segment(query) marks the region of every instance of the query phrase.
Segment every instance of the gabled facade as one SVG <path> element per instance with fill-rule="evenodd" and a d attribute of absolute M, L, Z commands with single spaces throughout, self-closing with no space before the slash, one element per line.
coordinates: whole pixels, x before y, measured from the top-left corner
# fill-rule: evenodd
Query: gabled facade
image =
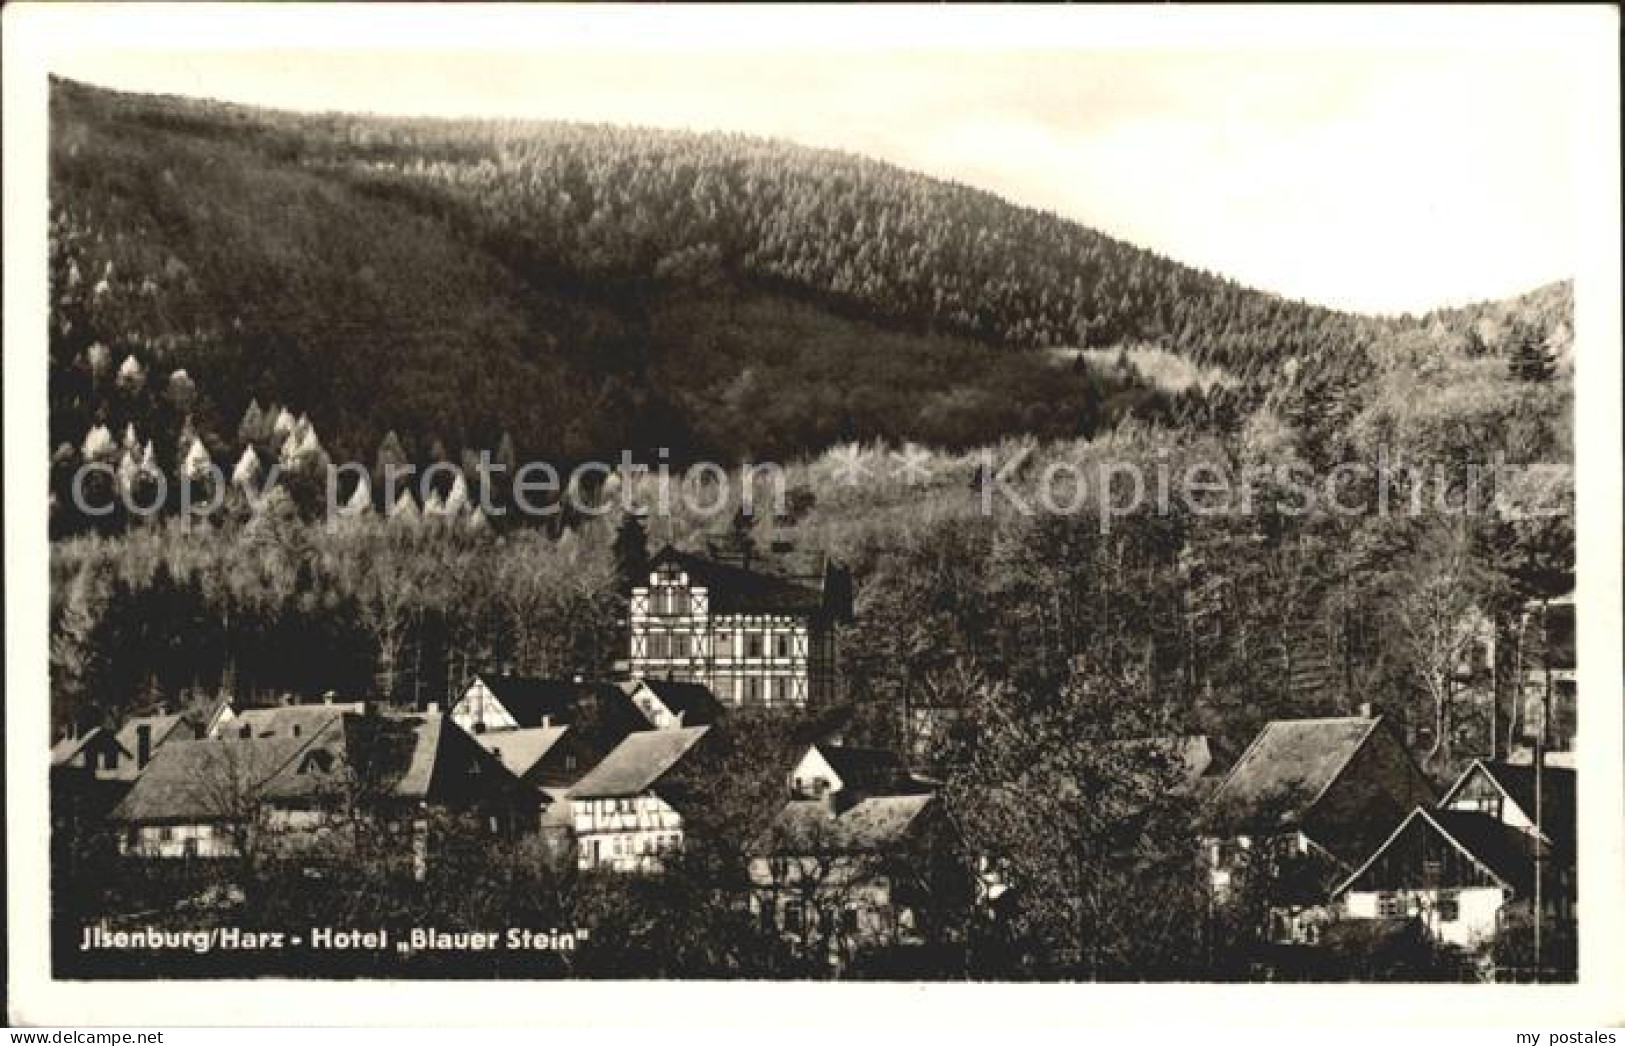
<path fill-rule="evenodd" d="M 680 769 L 694 758 L 694 753 L 711 728 L 705 726 L 648 731 L 630 735 L 569 791 L 579 867 L 583 870 L 604 869 L 618 872 L 643 873 L 658 871 L 666 856 L 683 847 L 685 825 L 682 811 L 689 793 L 679 778 Z"/>
<path fill-rule="evenodd" d="M 1500 929 L 1506 907 L 1517 898 L 1527 901 L 1531 894 L 1535 851 L 1532 838 L 1485 813 L 1417 807 L 1364 864 L 1332 891 L 1333 899 L 1343 902 L 1345 916 L 1357 919 L 1418 919 L 1433 938 L 1471 951 L 1488 946 Z"/>
<path fill-rule="evenodd" d="M 132 717 L 124 722 L 117 734 L 118 745 L 132 757 L 122 760 L 113 775 L 119 780 L 132 781 L 140 775 L 154 758 L 161 747 L 172 741 L 196 739 L 202 735 L 196 725 L 186 715 L 161 713 L 152 715 Z"/>
<path fill-rule="evenodd" d="M 817 799 L 792 799 L 752 848 L 748 868 L 752 889 L 752 912 L 812 961 L 840 968 L 865 948 L 921 946 L 939 930 L 938 907 L 968 902 L 972 891 L 948 842 L 948 827 L 937 798 L 931 794 L 861 796 L 851 789 L 837 789 Z"/>
<path fill-rule="evenodd" d="M 1318 923 L 1329 916 L 1326 902 L 1332 886 L 1369 855 L 1415 807 L 1433 802 L 1433 788 L 1394 731 L 1381 718 L 1341 717 L 1320 719 L 1269 722 L 1206 801 L 1203 816 L 1212 890 L 1223 899 L 1244 876 L 1267 891 L 1273 933 L 1277 939 L 1300 941 L 1312 938 Z"/>
<path fill-rule="evenodd" d="M 602 755 L 585 742 L 580 733 L 567 726 L 551 726 L 489 732 L 471 736 L 518 778 L 533 787 L 541 789 L 567 788 L 574 784 L 594 766 Z"/>
<path fill-rule="evenodd" d="M 249 846 L 262 846 L 283 856 L 319 858 L 362 823 L 402 839 L 401 853 L 421 871 L 430 851 L 431 829 L 437 818 L 452 817 L 469 823 L 473 831 L 508 835 L 536 827 L 540 797 L 469 737 L 440 717 L 343 713 L 312 734 L 169 741 L 109 816 L 120 831 L 120 853 L 145 858 L 225 858 L 243 855 Z"/>
<path fill-rule="evenodd" d="M 163 744 L 109 817 L 120 832 L 119 849 L 124 856 L 147 858 L 225 858 L 240 855 L 258 824 L 263 786 L 308 745 L 311 739 L 270 738 L 219 740 L 172 740 Z"/>
<path fill-rule="evenodd" d="M 545 796 L 523 782 L 473 738 L 439 714 L 348 714 L 338 717 L 271 777 L 260 791 L 260 827 L 283 854 L 320 859 L 359 818 L 383 836 L 400 842 L 391 852 L 399 859 L 410 858 L 416 875 L 424 875 L 439 833 L 456 829 L 474 835 L 510 837 L 537 829 Z"/>
<path fill-rule="evenodd" d="M 634 677 L 702 683 L 726 706 L 801 707 L 829 702 L 835 695 L 835 622 L 844 614 L 844 576 L 820 556 L 791 562 L 746 557 L 729 561 L 692 555 L 667 547 L 652 559 L 647 584 L 633 588 L 630 599 L 630 668 Z"/>
<path fill-rule="evenodd" d="M 1511 915 L 1526 917 L 1534 911 L 1537 892 L 1544 919 L 1571 922 L 1575 912 L 1576 795 L 1574 770 L 1545 767 L 1538 779 L 1532 766 L 1480 759 L 1463 772 L 1435 808 L 1418 807 L 1380 847 L 1333 891 L 1348 917 L 1360 919 L 1417 918 L 1434 938 L 1473 951 L 1489 946 Z"/>
<path fill-rule="evenodd" d="M 121 768 L 134 762 L 134 754 L 125 749 L 113 732 L 102 728 L 94 728 L 89 731 L 62 739 L 51 749 L 51 764 L 53 771 L 76 771 L 99 780 L 117 780 Z"/>
<path fill-rule="evenodd" d="M 448 712 L 450 720 L 471 735 L 522 729 L 543 729 L 570 725 L 578 737 L 600 751 L 607 751 L 631 733 L 654 728 L 623 686 L 614 682 L 567 680 L 483 672 L 475 675 Z"/>
<path fill-rule="evenodd" d="M 862 795 L 917 795 L 931 790 L 929 785 L 914 778 L 895 753 L 884 750 L 820 742 L 808 746 L 790 773 L 790 795 L 796 799 L 820 799 L 826 796 L 842 795 L 849 799 Z"/>

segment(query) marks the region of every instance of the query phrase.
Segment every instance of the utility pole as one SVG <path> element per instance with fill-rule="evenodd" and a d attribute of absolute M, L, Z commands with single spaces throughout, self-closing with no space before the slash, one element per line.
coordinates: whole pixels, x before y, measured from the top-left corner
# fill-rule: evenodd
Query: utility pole
<path fill-rule="evenodd" d="M 1535 827 L 1533 948 L 1536 978 L 1543 978 L 1543 960 L 1542 943 L 1544 912 L 1543 908 L 1544 874 L 1547 852 L 1544 836 L 1544 797 L 1543 780 L 1547 737 L 1551 712 L 1552 680 L 1548 610 L 1548 601 L 1543 595 L 1541 603 L 1542 662 L 1544 677 L 1542 697 L 1541 720 L 1537 730 L 1534 754 Z"/>

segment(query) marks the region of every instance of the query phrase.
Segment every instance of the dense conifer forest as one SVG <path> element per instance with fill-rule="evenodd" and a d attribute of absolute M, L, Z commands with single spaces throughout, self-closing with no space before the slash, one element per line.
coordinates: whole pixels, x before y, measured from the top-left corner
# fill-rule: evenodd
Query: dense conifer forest
<path fill-rule="evenodd" d="M 1361 318 L 1250 291 L 1050 215 L 862 158 L 746 137 L 548 123 L 455 122 L 273 112 L 200 101 L 126 95 L 58 81 L 52 95 L 51 377 L 53 584 L 57 719 L 104 716 L 166 694 L 232 685 L 254 692 L 382 689 L 408 701 L 442 697 L 472 665 L 502 663 L 550 673 L 605 671 L 617 656 L 630 520 L 553 517 L 540 527 L 484 518 L 469 502 L 474 459 L 573 461 L 669 447 L 672 461 L 781 457 L 790 464 L 792 511 L 744 522 L 755 541 L 782 535 L 826 547 L 855 566 L 860 613 L 846 647 L 852 697 L 880 709 L 950 686 L 1057 687 L 1100 636 L 1088 606 L 1144 606 L 1145 619 L 1114 611 L 1098 625 L 1185 721 L 1242 735 L 1265 711 L 1344 707 L 1374 688 L 1394 693 L 1432 745 L 1450 718 L 1428 703 L 1429 649 L 1404 643 L 1406 600 L 1440 596 L 1416 579 L 1443 570 L 1449 598 L 1494 606 L 1504 622 L 1530 593 L 1562 588 L 1572 566 L 1568 510 L 1533 522 L 1481 515 L 1458 519 L 1136 518 L 1074 549 L 1092 522 L 991 519 L 973 511 L 981 448 L 1048 461 L 1196 459 L 1326 469 L 1386 452 L 1460 471 L 1472 462 L 1572 460 L 1570 288 L 1561 283 L 1513 300 L 1402 318 Z M 155 483 L 218 468 L 231 487 L 205 526 L 77 513 L 68 486 L 84 463 L 108 466 L 94 481 L 144 498 Z M 448 465 L 430 496 L 383 503 L 376 483 L 339 491 L 361 514 L 342 527 L 315 525 L 329 463 Z M 638 540 L 700 543 L 722 523 L 677 516 Z M 930 468 L 923 486 L 882 483 L 893 450 L 909 445 Z M 1077 572 L 1079 563 L 1145 555 L 1140 574 Z M 280 479 L 262 505 L 241 496 L 276 464 Z M 835 479 L 856 461 L 878 482 L 854 491 Z M 287 660 L 278 651 L 319 648 L 331 657 Z"/>

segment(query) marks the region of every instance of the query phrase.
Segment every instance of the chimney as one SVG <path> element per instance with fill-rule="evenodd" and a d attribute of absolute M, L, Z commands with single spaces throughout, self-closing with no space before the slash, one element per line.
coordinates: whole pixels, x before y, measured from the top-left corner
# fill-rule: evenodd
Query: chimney
<path fill-rule="evenodd" d="M 136 755 L 138 768 L 143 768 L 149 763 L 151 756 L 151 725 L 146 723 L 138 724 L 136 732 L 137 738 L 137 751 Z"/>
<path fill-rule="evenodd" d="M 439 701 L 432 701 L 427 704 L 426 709 L 427 714 L 434 716 L 440 715 L 441 707 Z"/>
<path fill-rule="evenodd" d="M 1375 718 L 1381 711 L 1369 701 L 1362 701 L 1358 707 L 1358 713 L 1360 718 L 1367 719 Z"/>

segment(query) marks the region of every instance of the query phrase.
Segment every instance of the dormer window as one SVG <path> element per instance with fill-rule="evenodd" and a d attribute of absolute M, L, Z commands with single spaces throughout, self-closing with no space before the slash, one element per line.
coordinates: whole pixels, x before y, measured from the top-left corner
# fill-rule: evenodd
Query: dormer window
<path fill-rule="evenodd" d="M 298 772 L 302 774 L 313 773 L 328 773 L 332 770 L 333 760 L 332 753 L 325 749 L 319 749 L 308 753 L 302 761 Z"/>

